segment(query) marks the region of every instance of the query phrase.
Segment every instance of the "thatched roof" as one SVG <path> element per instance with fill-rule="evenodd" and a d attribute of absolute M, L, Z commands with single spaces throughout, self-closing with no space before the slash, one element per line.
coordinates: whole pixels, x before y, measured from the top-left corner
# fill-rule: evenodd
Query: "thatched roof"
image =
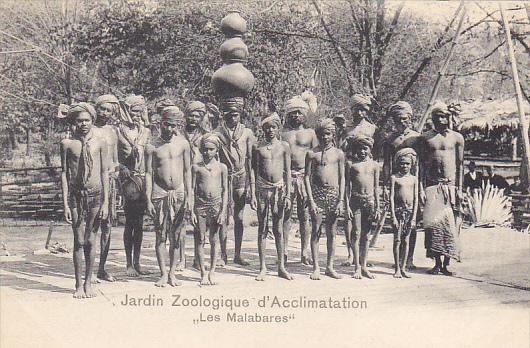
<path fill-rule="evenodd" d="M 462 110 L 459 116 L 461 122 L 458 128 L 462 131 L 469 130 L 473 128 L 481 130 L 490 130 L 499 127 L 505 127 L 513 129 L 517 129 L 519 124 L 519 117 L 516 99 L 501 100 L 481 101 L 476 101 L 469 103 L 461 103 Z M 523 110 L 528 118 L 530 115 L 530 106 L 528 102 L 523 99 Z"/>

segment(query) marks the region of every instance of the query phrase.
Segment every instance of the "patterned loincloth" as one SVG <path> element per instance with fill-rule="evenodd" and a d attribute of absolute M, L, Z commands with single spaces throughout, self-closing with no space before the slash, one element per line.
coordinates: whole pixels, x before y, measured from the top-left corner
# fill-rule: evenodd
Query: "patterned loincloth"
<path fill-rule="evenodd" d="M 155 185 L 151 198 L 155 209 L 154 223 L 156 231 L 164 236 L 182 223 L 184 219 L 185 203 L 184 188 L 166 191 Z"/>
<path fill-rule="evenodd" d="M 313 199 L 318 209 L 318 213 L 322 213 L 326 217 L 330 212 L 334 214 L 336 210 L 339 199 L 339 191 L 337 187 L 326 185 L 320 186 L 312 186 L 312 191 Z"/>
<path fill-rule="evenodd" d="M 374 217 L 376 212 L 375 198 L 373 194 L 362 194 L 355 192 L 351 192 L 350 195 L 349 206 L 351 211 L 361 210 L 362 213 L 367 215 L 371 221 Z"/>
<path fill-rule="evenodd" d="M 283 214 L 283 201 L 285 198 L 285 185 L 283 180 L 273 183 L 267 181 L 261 177 L 257 175 L 256 182 L 256 196 L 258 201 L 258 205 L 264 207 L 268 207 L 273 214 Z"/>
<path fill-rule="evenodd" d="M 423 214 L 423 222 L 425 230 L 425 246 L 427 250 L 427 257 L 434 257 L 441 254 L 455 259 L 460 261 L 460 253 L 458 233 L 455 217 L 455 213 L 458 209 L 456 202 L 456 187 L 446 183 L 440 183 L 440 184 L 428 187 L 425 190 L 426 199 Z"/>
<path fill-rule="evenodd" d="M 90 189 L 81 189 L 77 187 L 72 187 L 69 192 L 69 206 L 71 210 L 75 210 L 77 214 L 77 219 L 75 227 L 79 227 L 82 221 L 85 220 L 87 212 L 101 205 L 102 198 L 102 192 L 101 187 L 98 187 Z"/>
<path fill-rule="evenodd" d="M 210 197 L 206 199 L 196 195 L 195 200 L 195 210 L 197 215 L 204 218 L 210 217 L 213 218 L 217 218 L 222 209 L 222 196 L 214 197 Z"/>
<path fill-rule="evenodd" d="M 411 220 L 413 213 L 413 206 L 401 206 L 395 208 L 395 215 L 398 222 L 397 228 L 394 232 L 394 241 L 401 241 L 410 235 L 412 230 L 411 225 Z"/>

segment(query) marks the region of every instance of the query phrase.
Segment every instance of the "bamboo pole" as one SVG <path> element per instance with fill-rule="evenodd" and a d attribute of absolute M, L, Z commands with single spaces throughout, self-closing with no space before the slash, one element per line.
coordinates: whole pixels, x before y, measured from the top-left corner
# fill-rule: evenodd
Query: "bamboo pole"
<path fill-rule="evenodd" d="M 442 66 L 438 72 L 437 76 L 438 75 L 426 109 L 424 113 L 420 119 L 416 127 L 416 131 L 421 133 L 429 114 L 433 104 L 436 99 L 441 83 L 443 77 L 448 67 L 456 45 L 460 36 L 463 23 L 467 11 L 466 7 L 464 7 L 457 27 L 456 32 L 454 37 L 449 51 Z"/>
<path fill-rule="evenodd" d="M 524 190 L 528 190 L 530 187 L 530 172 L 529 168 L 530 156 L 530 144 L 528 130 L 529 125 L 524 113 L 522 94 L 520 86 L 517 67 L 511 35 L 509 23 L 505 15 L 502 3 L 499 2 L 499 7 L 506 37 L 508 51 L 511 67 L 515 92 L 520 121 L 520 129 L 523 141 L 523 160 L 522 167 L 524 174 L 521 178 L 521 186 Z"/>

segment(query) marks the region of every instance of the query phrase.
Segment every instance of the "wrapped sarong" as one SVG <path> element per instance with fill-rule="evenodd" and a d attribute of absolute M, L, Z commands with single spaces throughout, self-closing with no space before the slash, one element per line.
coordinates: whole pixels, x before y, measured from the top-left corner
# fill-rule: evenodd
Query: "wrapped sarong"
<path fill-rule="evenodd" d="M 335 213 L 339 199 L 339 191 L 337 187 L 326 185 L 318 186 L 314 185 L 316 186 L 312 186 L 312 191 L 313 199 L 317 207 L 319 213 L 323 214 L 325 218 L 330 212 L 333 214 Z"/>
<path fill-rule="evenodd" d="M 164 236 L 182 223 L 184 218 L 185 202 L 184 187 L 177 189 L 166 191 L 158 186 L 154 186 L 151 198 L 155 209 L 154 225 L 155 224 L 156 231 Z"/>
<path fill-rule="evenodd" d="M 204 218 L 210 217 L 217 218 L 222 209 L 222 196 L 203 198 L 196 195 L 195 200 L 195 210 L 197 215 Z"/>
<path fill-rule="evenodd" d="M 75 187 L 75 186 L 70 189 L 69 194 L 69 205 L 70 209 L 76 211 L 77 215 L 76 227 L 78 228 L 82 222 L 86 219 L 86 215 L 88 211 L 93 209 L 101 205 L 102 198 L 102 192 L 101 187 L 98 187 L 90 189 Z"/>
<path fill-rule="evenodd" d="M 439 183 L 439 184 L 425 188 L 426 201 L 423 213 L 423 222 L 425 230 L 425 246 L 427 250 L 427 257 L 431 258 L 441 254 L 455 259 L 460 261 L 460 253 L 458 233 L 459 232 L 456 225 L 455 214 L 458 211 L 456 195 L 456 187 L 447 183 Z"/>
<path fill-rule="evenodd" d="M 257 176 L 256 181 L 256 195 L 259 205 L 270 208 L 273 214 L 283 214 L 283 201 L 285 198 L 285 184 L 283 180 L 275 183 L 270 182 L 266 180 L 259 176 Z"/>
<path fill-rule="evenodd" d="M 349 206 L 351 211 L 361 210 L 363 214 L 366 214 L 371 221 L 376 214 L 375 198 L 373 194 L 363 194 L 355 192 L 351 192 L 350 195 Z"/>
<path fill-rule="evenodd" d="M 411 225 L 411 220 L 413 213 L 413 206 L 401 206 L 395 208 L 395 215 L 398 222 L 397 229 L 394 234 L 394 241 L 401 241 L 410 235 L 412 230 Z"/>
<path fill-rule="evenodd" d="M 120 186 L 124 201 L 124 209 L 127 210 L 133 209 L 142 215 L 146 207 L 145 193 L 145 175 L 137 172 L 131 171 L 129 177 L 123 177 L 120 181 Z"/>

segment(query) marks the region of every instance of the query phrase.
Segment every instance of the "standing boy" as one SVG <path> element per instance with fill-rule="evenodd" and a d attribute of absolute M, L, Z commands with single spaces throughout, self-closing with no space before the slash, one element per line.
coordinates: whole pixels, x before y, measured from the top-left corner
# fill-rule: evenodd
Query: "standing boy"
<path fill-rule="evenodd" d="M 96 111 L 90 104 L 82 102 L 72 105 L 68 113 L 68 121 L 75 126 L 74 138 L 62 140 L 60 146 L 62 170 L 61 181 L 65 219 L 68 223 L 72 223 L 74 238 L 74 268 L 76 280 L 74 298 L 89 298 L 97 296 L 91 287 L 93 265 L 95 260 L 96 249 L 95 245 L 97 232 L 101 219 L 106 219 L 108 214 L 108 167 L 107 144 L 104 139 L 96 137 L 92 129 L 93 122 L 96 117 Z M 82 265 L 83 251 L 85 259 L 85 281 L 82 285 Z"/>
<path fill-rule="evenodd" d="M 371 151 L 373 144 L 373 139 L 366 135 L 360 134 L 348 138 L 348 149 L 350 153 L 349 158 L 346 164 L 346 190 L 348 219 L 352 221 L 352 226 L 351 241 L 355 267 L 354 278 L 359 279 L 363 276 L 371 279 L 376 278 L 367 270 L 367 259 L 368 249 L 367 242 L 373 221 L 377 220 L 377 216 L 379 208 L 379 164 L 371 158 Z"/>
<path fill-rule="evenodd" d="M 274 235 L 278 260 L 278 276 L 290 280 L 294 278 L 285 270 L 285 263 L 284 252 L 285 244 L 283 226 L 283 220 L 284 210 L 290 208 L 291 201 L 291 185 L 290 180 L 291 156 L 289 144 L 276 138 L 282 122 L 278 114 L 274 113 L 262 120 L 261 125 L 265 138 L 254 145 L 252 151 L 252 167 L 255 172 L 255 190 L 251 190 L 252 200 L 251 206 L 256 209 L 259 223 L 258 232 L 258 249 L 260 261 L 260 272 L 256 278 L 259 282 L 265 280 L 267 270 L 265 260 L 266 244 L 268 228 L 268 216 L 272 217 L 272 230 Z"/>
<path fill-rule="evenodd" d="M 220 140 L 214 133 L 206 133 L 200 140 L 201 161 L 192 165 L 192 184 L 194 195 L 195 206 L 192 212 L 192 221 L 195 226 L 195 249 L 197 253 L 198 262 L 201 273 L 201 285 L 216 285 L 215 275 L 215 271 L 218 255 L 217 241 L 218 235 L 225 227 L 228 197 L 228 173 L 226 165 L 218 161 L 216 157 L 220 146 Z M 207 229 L 209 232 L 211 265 L 208 275 L 206 279 L 206 269 L 204 259 L 204 242 Z"/>
<path fill-rule="evenodd" d="M 182 112 L 175 106 L 165 108 L 162 112 L 161 119 L 160 137 L 163 143 L 148 146 L 146 156 L 146 192 L 147 208 L 154 221 L 156 232 L 156 253 L 161 275 L 160 279 L 154 284 L 162 288 L 168 283 L 173 287 L 181 284 L 176 280 L 175 275 L 177 263 L 177 253 L 180 246 L 180 241 L 185 213 L 193 203 L 193 195 L 191 195 L 190 150 L 187 140 L 183 137 L 176 137 L 173 130 L 178 126 L 178 121 L 182 116 Z M 170 244 L 169 249 L 170 261 L 169 275 L 166 270 L 165 259 L 165 244 L 169 234 Z"/>
<path fill-rule="evenodd" d="M 318 252 L 320 235 L 324 223 L 327 237 L 327 264 L 325 274 L 336 279 L 342 278 L 334 269 L 335 239 L 337 217 L 342 214 L 344 201 L 344 155 L 342 151 L 334 146 L 334 140 L 336 128 L 333 120 L 325 118 L 321 120 L 316 130 L 319 145 L 306 153 L 305 181 L 312 221 L 311 248 L 313 259 L 313 272 L 310 278 L 314 280 L 320 280 L 320 270 L 318 262 Z"/>
<path fill-rule="evenodd" d="M 408 254 L 409 239 L 411 235 L 411 231 L 415 229 L 416 223 L 416 216 L 418 208 L 418 181 L 416 176 L 411 174 L 411 169 L 415 166 L 417 155 L 415 151 L 411 148 L 403 148 L 394 155 L 394 167 L 397 169 L 395 174 L 391 175 L 390 182 L 390 206 L 394 231 L 394 241 L 393 250 L 395 266 L 394 278 L 411 278 L 405 271 L 405 259 Z"/>

